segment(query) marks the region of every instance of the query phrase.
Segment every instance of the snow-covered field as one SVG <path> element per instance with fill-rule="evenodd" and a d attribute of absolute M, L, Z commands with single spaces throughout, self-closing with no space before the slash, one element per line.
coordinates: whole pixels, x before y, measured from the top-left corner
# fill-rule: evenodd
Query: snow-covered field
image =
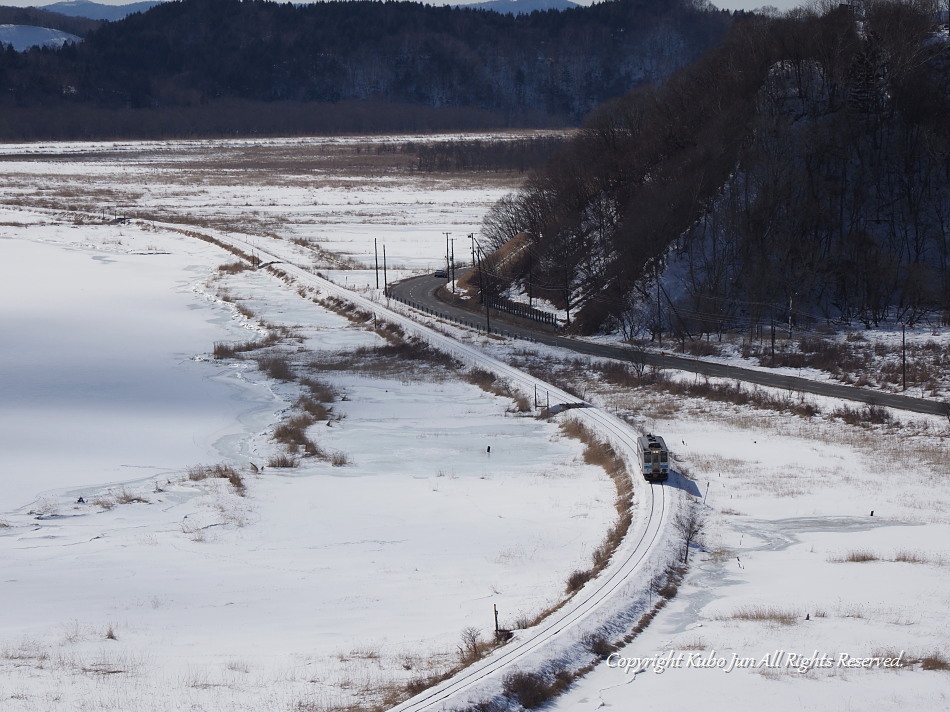
<path fill-rule="evenodd" d="M 679 402 L 653 422 L 676 446 L 683 468 L 691 472 L 704 496 L 707 526 L 704 551 L 692 556 L 692 570 L 678 594 L 640 637 L 622 648 L 552 707 L 558 710 L 628 709 L 645 700 L 667 709 L 682 709 L 701 702 L 703 709 L 849 710 L 946 709 L 950 688 L 947 669 L 950 634 L 948 468 L 946 423 L 924 419 L 902 431 L 805 421 L 793 416 L 687 401 Z M 662 403 L 604 397 L 632 413 L 655 413 Z M 904 667 L 884 667 L 884 659 L 900 657 Z"/>
<path fill-rule="evenodd" d="M 580 443 L 563 437 L 556 423 L 513 414 L 511 400 L 486 393 L 441 366 L 353 371 L 330 366 L 385 343 L 377 334 L 309 301 L 264 272 L 217 272 L 232 256 L 183 232 L 208 228 L 258 239 L 295 239 L 298 259 L 370 294 L 375 283 L 375 245 L 386 246 L 390 279 L 443 264 L 447 231 L 459 257 L 488 206 L 516 183 L 518 176 L 435 177 L 410 173 L 386 152 L 352 151 L 353 140 L 4 146 L 0 154 L 0 324 L 3 330 L 0 376 L 0 449 L 5 467 L 0 480 L 0 710 L 319 710 L 388 702 L 398 685 L 453 666 L 465 627 L 489 632 L 496 603 L 505 625 L 532 616 L 561 597 L 567 575 L 587 563 L 614 517 L 612 484 L 600 469 L 582 464 Z M 820 416 L 811 419 L 609 386 L 571 366 L 591 399 L 666 436 L 705 499 L 706 533 L 679 592 L 642 633 L 554 702 L 554 709 L 683 709 L 947 709 L 950 649 L 950 494 L 947 420 L 901 415 L 902 424 L 867 429 Z M 299 367 L 337 392 L 330 417 L 307 430 L 319 446 L 348 464 L 304 457 L 299 467 L 252 472 L 282 451 L 269 435 L 300 394 L 301 385 L 265 378 L 250 361 L 211 359 L 212 345 L 261 339 L 266 327 L 284 334 L 278 346 Z M 188 468 L 221 463 L 239 468 L 246 492 L 221 478 L 190 480 Z M 845 668 L 842 657 L 900 658 L 904 667 Z M 673 660 L 666 671 L 627 672 L 634 659 Z M 485 343 L 495 355 L 525 357 L 524 344 Z M 116 215 L 178 225 L 180 231 L 110 221 Z M 727 672 L 701 664 L 735 656 L 747 662 Z M 818 663 L 801 673 L 788 656 L 813 657 Z"/>

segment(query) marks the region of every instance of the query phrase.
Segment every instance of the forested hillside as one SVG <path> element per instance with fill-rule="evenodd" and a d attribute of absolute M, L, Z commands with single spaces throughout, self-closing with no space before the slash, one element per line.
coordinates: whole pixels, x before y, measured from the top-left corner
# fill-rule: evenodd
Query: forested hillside
<path fill-rule="evenodd" d="M 0 24 L 33 26 L 59 30 L 81 37 L 86 35 L 103 24 L 101 21 L 84 17 L 72 17 L 52 11 L 33 7 L 27 8 L 0 6 Z"/>
<path fill-rule="evenodd" d="M 750 17 L 737 21 L 720 47 L 672 77 L 665 85 L 633 92 L 595 112 L 576 141 L 518 193 L 503 200 L 486 219 L 484 234 L 497 245 L 524 231 L 532 244 L 493 276 L 496 289 L 527 288 L 573 310 L 578 328 L 590 331 L 607 325 L 642 334 L 677 333 L 684 338 L 776 323 L 854 323 L 872 326 L 888 321 L 950 320 L 950 45 L 930 2 L 867 2 L 862 10 L 841 5 L 821 16 L 803 12 L 788 18 Z"/>
<path fill-rule="evenodd" d="M 314 122 L 317 130 L 356 128 L 398 129 L 412 123 L 509 126 L 546 126 L 576 123 L 596 105 L 644 83 L 661 79 L 717 43 L 732 17 L 685 0 L 614 0 L 589 7 L 516 16 L 484 11 L 400 2 L 324 2 L 301 6 L 252 0 L 178 0 L 103 26 L 78 44 L 58 52 L 7 53 L 0 58 L 1 135 L 35 131 L 86 134 L 118 110 L 136 110 L 146 115 L 139 125 L 162 124 L 156 117 L 192 116 L 194 131 L 241 132 L 303 130 Z M 372 102 L 369 110 L 358 116 L 354 102 Z M 45 110 L 51 107 L 64 119 L 58 125 Z M 294 128 L 286 124 L 294 116 L 301 117 Z M 391 121 L 384 105 L 393 106 Z"/>

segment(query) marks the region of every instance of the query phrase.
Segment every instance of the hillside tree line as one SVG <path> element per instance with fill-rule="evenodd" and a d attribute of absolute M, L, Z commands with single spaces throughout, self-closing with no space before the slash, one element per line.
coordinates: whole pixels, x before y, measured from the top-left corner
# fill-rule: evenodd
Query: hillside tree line
<path fill-rule="evenodd" d="M 877 325 L 888 319 L 913 324 L 924 318 L 950 320 L 950 85 L 950 53 L 946 32 L 938 29 L 934 2 L 883 0 L 856 8 L 834 4 L 826 12 L 802 11 L 783 17 L 750 16 L 735 22 L 721 45 L 659 86 L 644 87 L 596 109 L 573 144 L 489 213 L 482 228 L 485 239 L 498 247 L 522 232 L 531 236 L 531 246 L 498 287 L 527 289 L 575 312 L 579 330 L 593 330 L 607 326 L 656 335 L 671 330 L 691 338 L 740 326 L 815 321 Z"/>
<path fill-rule="evenodd" d="M 127 130 L 121 112 L 139 112 L 150 126 L 157 117 L 189 116 L 197 131 L 217 107 L 225 107 L 215 126 L 232 116 L 235 132 L 287 130 L 286 122 L 307 125 L 298 115 L 313 116 L 319 106 L 326 118 L 321 127 L 333 122 L 341 132 L 358 101 L 373 105 L 376 111 L 365 119 L 382 126 L 389 114 L 378 107 L 392 105 L 394 130 L 431 116 L 439 128 L 458 119 L 463 125 L 534 126 L 576 125 L 592 108 L 643 83 L 659 81 L 718 42 L 732 16 L 694 0 L 611 0 L 589 7 L 514 16 L 482 10 L 432 6 L 410 2 L 323 2 L 299 6 L 259 0 L 175 0 L 88 31 L 83 42 L 58 50 L 37 49 L 24 53 L 0 52 L 0 105 L 5 113 L 0 135 L 34 131 L 37 125 L 48 127 L 59 113 L 61 134 L 71 130 L 70 115 L 91 115 Z M 290 117 L 271 127 L 274 103 Z M 243 113 L 261 111 L 257 120 Z"/>

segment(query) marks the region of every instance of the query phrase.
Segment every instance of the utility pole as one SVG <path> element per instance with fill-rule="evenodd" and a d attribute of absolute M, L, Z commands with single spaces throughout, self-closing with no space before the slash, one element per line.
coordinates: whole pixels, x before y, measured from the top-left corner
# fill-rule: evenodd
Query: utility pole
<path fill-rule="evenodd" d="M 475 242 L 474 233 L 470 233 L 469 236 L 471 243 L 472 262 L 471 262 L 473 270 L 476 264 L 475 255 Z"/>
<path fill-rule="evenodd" d="M 482 267 L 482 254 L 480 246 L 478 254 L 479 255 L 478 266 L 480 293 L 481 291 L 482 300 L 485 306 L 486 322 L 486 332 L 490 334 L 490 319 L 489 300 L 485 290 Z"/>
<path fill-rule="evenodd" d="M 788 338 L 791 339 L 792 337 L 792 319 L 793 301 L 793 297 L 791 294 L 789 297 L 788 324 Z"/>
<path fill-rule="evenodd" d="M 386 247 L 384 243 L 383 248 L 383 258 L 384 280 L 384 295 L 388 298 L 388 281 L 387 270 L 386 251 Z"/>
<path fill-rule="evenodd" d="M 770 365 L 774 367 L 775 353 L 776 333 L 774 319 L 774 315 L 771 321 L 771 356 Z"/>
<path fill-rule="evenodd" d="M 455 277 L 456 279 L 455 270 L 454 245 L 455 240 L 454 237 L 451 241 L 451 267 L 450 276 L 452 287 L 452 293 L 455 294 Z"/>
<path fill-rule="evenodd" d="M 564 283 L 565 299 L 566 325 L 570 326 L 571 293 L 571 269 L 565 261 L 564 266 Z"/>
<path fill-rule="evenodd" d="M 379 258 L 378 249 L 377 238 L 374 238 L 374 248 L 375 262 L 376 284 L 376 289 L 379 290 Z"/>
<path fill-rule="evenodd" d="M 451 270 L 449 258 L 449 241 L 450 232 L 444 232 L 446 239 L 446 275 L 447 283 L 451 278 Z"/>
<path fill-rule="evenodd" d="M 906 382 L 906 326 L 902 323 L 902 387 L 905 392 L 907 387 Z"/>

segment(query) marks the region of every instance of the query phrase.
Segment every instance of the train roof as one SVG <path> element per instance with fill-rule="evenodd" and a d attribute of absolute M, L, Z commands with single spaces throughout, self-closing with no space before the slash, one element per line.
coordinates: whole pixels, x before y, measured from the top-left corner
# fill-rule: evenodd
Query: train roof
<path fill-rule="evenodd" d="M 663 437 L 652 434 L 647 434 L 639 438 L 640 447 L 647 449 L 657 449 L 666 450 L 667 447 Z"/>

